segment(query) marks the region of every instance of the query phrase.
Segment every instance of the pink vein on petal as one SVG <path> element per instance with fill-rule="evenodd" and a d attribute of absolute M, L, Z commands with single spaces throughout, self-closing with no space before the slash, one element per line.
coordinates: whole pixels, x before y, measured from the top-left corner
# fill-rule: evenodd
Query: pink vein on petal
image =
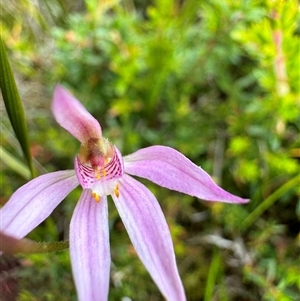
<path fill-rule="evenodd" d="M 185 297 L 184 290 L 178 273 L 171 236 L 163 213 L 155 197 L 145 186 L 126 174 L 119 181 L 120 185 L 119 192 L 119 197 L 112 196 L 121 218 L 125 226 L 131 240 L 141 260 L 149 272 L 155 282 L 167 300 L 178 301 L 184 301 Z"/>
<path fill-rule="evenodd" d="M 132 154 L 128 155 L 124 157 L 124 164 L 125 172 L 132 175 L 142 177 L 150 180 L 158 185 L 203 199 L 209 201 L 216 201 L 232 203 L 247 203 L 249 200 L 241 198 L 229 193 L 218 186 L 206 172 L 200 167 L 196 165 L 178 151 L 169 147 L 161 146 L 154 146 L 142 149 L 141 149 Z"/>
<path fill-rule="evenodd" d="M 0 214 L 1 221 L 0 226 L 0 230 L 19 238 L 23 237 L 26 235 L 48 217 L 63 199 L 79 184 L 76 176 L 74 170 L 68 170 L 64 171 L 59 171 L 42 175 L 32 180 L 20 188 L 14 193 L 2 209 L 1 207 Z"/>
<path fill-rule="evenodd" d="M 81 197 L 75 209 L 71 220 L 70 229 L 70 250 L 73 274 L 79 299 L 81 301 L 107 301 L 109 287 L 110 263 L 109 231 L 108 224 L 108 214 L 107 197 L 102 197 L 99 203 L 92 198 L 90 189 L 85 189 L 82 193 Z"/>

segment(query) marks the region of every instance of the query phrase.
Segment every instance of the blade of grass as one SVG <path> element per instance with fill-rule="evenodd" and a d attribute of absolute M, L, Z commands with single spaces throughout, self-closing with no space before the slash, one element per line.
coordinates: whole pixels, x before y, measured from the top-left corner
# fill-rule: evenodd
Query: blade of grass
<path fill-rule="evenodd" d="M 13 156 L 8 152 L 0 145 L 0 160 L 1 160 L 10 168 L 27 180 L 30 180 L 31 176 L 30 169 L 29 171 L 28 167 L 21 162 L 16 158 Z"/>
<path fill-rule="evenodd" d="M 204 301 L 209 301 L 213 299 L 214 290 L 216 283 L 218 275 L 219 275 L 221 260 L 220 252 L 215 248 L 214 250 L 213 257 L 210 267 L 207 281 L 205 291 Z"/>
<path fill-rule="evenodd" d="M 30 152 L 29 146 L 28 131 L 27 126 L 25 120 L 25 114 L 17 87 L 11 68 L 6 52 L 6 50 L 2 39 L 0 36 L 0 60 L 1 64 L 0 73 L 0 86 L 5 106 L 11 123 L 16 136 L 21 146 L 24 156 L 26 160 L 32 176 L 33 176 L 33 167 Z"/>
<path fill-rule="evenodd" d="M 299 187 L 300 181 L 300 176 L 298 173 L 297 175 L 284 184 L 273 193 L 266 198 L 260 205 L 253 210 L 243 222 L 242 225 L 242 229 L 246 230 L 247 229 L 258 219 L 260 215 L 261 215 L 269 208 L 283 195 L 292 189 Z"/>

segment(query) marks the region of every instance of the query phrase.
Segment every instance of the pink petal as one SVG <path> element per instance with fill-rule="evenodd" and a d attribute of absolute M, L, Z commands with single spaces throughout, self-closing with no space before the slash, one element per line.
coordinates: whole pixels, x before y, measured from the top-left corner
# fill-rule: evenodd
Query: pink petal
<path fill-rule="evenodd" d="M 32 180 L 20 188 L 13 194 L 8 202 L 1 208 L 0 213 L 1 221 L 0 226 L 0 230 L 17 238 L 22 238 L 47 218 L 63 199 L 79 184 L 76 176 L 74 170 L 67 170 L 50 173 L 40 176 Z"/>
<path fill-rule="evenodd" d="M 165 218 L 157 201 L 153 194 L 143 185 L 128 175 L 119 180 L 120 185 L 119 192 L 119 197 L 112 196 L 120 215 L 138 255 L 162 293 L 167 300 L 177 301 L 186 300 L 184 290 L 178 273 L 173 246 L 169 230 Z"/>
<path fill-rule="evenodd" d="M 72 216 L 70 227 L 70 250 L 73 273 L 78 295 L 79 301 L 107 301 L 109 286 L 110 264 L 109 231 L 108 226 L 108 218 L 107 197 L 102 197 L 100 202 L 96 202 L 91 195 L 91 190 L 84 190 Z"/>
<path fill-rule="evenodd" d="M 54 94 L 52 105 L 52 110 L 56 120 L 60 125 L 68 131 L 82 143 L 86 142 L 91 138 L 100 138 L 102 134 L 100 125 L 98 121 L 88 112 L 82 104 L 65 89 L 61 86 L 57 84 Z"/>
<path fill-rule="evenodd" d="M 211 177 L 202 169 L 196 165 L 176 150 L 169 147 L 161 146 L 153 146 L 142 149 L 130 155 L 124 157 L 124 164 L 125 172 L 130 174 L 148 179 L 161 186 L 200 198 L 209 201 L 218 201 L 232 203 L 247 203 L 249 200 L 235 196 L 227 192 L 214 183 Z"/>

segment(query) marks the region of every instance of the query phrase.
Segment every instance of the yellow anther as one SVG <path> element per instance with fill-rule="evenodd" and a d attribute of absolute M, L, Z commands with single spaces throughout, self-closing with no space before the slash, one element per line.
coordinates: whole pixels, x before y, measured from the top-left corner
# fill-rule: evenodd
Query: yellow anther
<path fill-rule="evenodd" d="M 119 184 L 116 184 L 114 191 L 115 196 L 118 197 L 119 197 L 120 193 L 119 192 Z"/>
<path fill-rule="evenodd" d="M 97 193 L 93 192 L 92 193 L 92 197 L 96 200 L 94 201 L 99 202 L 100 201 L 100 197 Z"/>

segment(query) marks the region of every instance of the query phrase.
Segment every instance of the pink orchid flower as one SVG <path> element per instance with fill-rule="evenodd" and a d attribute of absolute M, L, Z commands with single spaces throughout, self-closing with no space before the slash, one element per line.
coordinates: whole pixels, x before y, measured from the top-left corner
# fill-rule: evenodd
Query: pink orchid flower
<path fill-rule="evenodd" d="M 138 255 L 166 300 L 177 301 L 186 300 L 184 289 L 177 268 L 170 232 L 162 211 L 155 197 L 147 188 L 131 176 L 136 176 L 148 179 L 160 186 L 206 200 L 233 203 L 246 203 L 248 200 L 232 195 L 216 185 L 207 173 L 176 150 L 163 146 L 152 146 L 123 157 L 117 147 L 103 137 L 98 121 L 87 112 L 83 105 L 61 86 L 56 86 L 52 106 L 53 113 L 58 123 L 82 143 L 79 153 L 75 158 L 75 170 L 58 171 L 39 176 L 18 189 L 0 211 L 2 231 L 17 238 L 22 238 L 45 220 L 65 197 L 80 184 L 83 190 L 72 217 L 70 225 L 70 249 L 72 268 L 79 301 L 102 301 L 108 298 L 111 259 L 110 255 L 107 196 L 111 195 L 117 209 Z"/>

